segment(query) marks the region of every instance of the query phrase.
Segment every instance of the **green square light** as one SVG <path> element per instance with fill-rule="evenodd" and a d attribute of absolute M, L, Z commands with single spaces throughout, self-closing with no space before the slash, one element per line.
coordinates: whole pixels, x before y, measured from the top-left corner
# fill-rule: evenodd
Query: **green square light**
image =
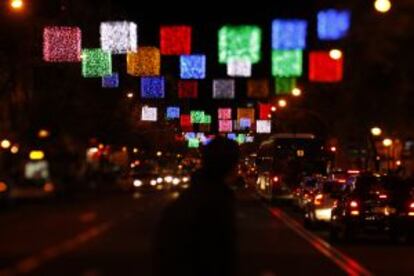
<path fill-rule="evenodd" d="M 101 49 L 84 49 L 82 52 L 82 75 L 86 78 L 102 77 L 105 76 L 112 75 L 112 58 L 110 53 L 106 52 Z"/>
<path fill-rule="evenodd" d="M 237 143 L 241 144 L 245 143 L 246 139 L 246 135 L 241 133 L 240 132 L 236 138 Z"/>
<path fill-rule="evenodd" d="M 203 122 L 205 114 L 204 111 L 192 111 L 190 112 L 191 118 L 191 123 L 196 124 L 201 124 Z"/>
<path fill-rule="evenodd" d="M 191 148 L 199 148 L 200 144 L 200 141 L 196 138 L 192 138 L 188 140 L 188 147 Z"/>
<path fill-rule="evenodd" d="M 275 84 L 276 82 L 275 88 L 276 86 L 276 93 L 277 95 L 286 94 L 291 94 L 293 89 L 296 88 L 296 78 L 280 77 L 276 77 Z"/>
<path fill-rule="evenodd" d="M 303 61 L 302 50 L 272 50 L 272 75 L 279 77 L 298 77 L 302 75 L 302 69 Z"/>
<path fill-rule="evenodd" d="M 207 115 L 205 114 L 201 122 L 201 124 L 211 124 L 212 120 L 212 116 L 211 115 Z"/>
<path fill-rule="evenodd" d="M 221 28 L 218 33 L 218 40 L 219 62 L 223 64 L 228 63 L 229 59 L 235 58 L 236 59 L 247 59 L 253 64 L 258 63 L 261 58 L 261 41 L 262 33 L 260 27 L 252 25 L 240 25 L 234 26 L 230 25 L 226 25 Z"/>

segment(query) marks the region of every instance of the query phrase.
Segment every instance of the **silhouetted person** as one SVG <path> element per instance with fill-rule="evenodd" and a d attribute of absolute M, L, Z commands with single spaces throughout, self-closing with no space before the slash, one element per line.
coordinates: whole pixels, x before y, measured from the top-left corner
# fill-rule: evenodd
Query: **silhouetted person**
<path fill-rule="evenodd" d="M 192 275 L 211 276 L 235 274 L 236 245 L 235 228 L 235 212 L 234 208 L 235 200 L 233 192 L 229 186 L 237 177 L 236 169 L 239 157 L 238 145 L 232 141 L 220 137 L 213 140 L 204 148 L 201 169 L 193 175 L 190 187 L 172 204 L 166 209 L 159 226 L 156 244 L 156 251 L 154 263 L 154 275 L 176 275 L 183 276 Z"/>

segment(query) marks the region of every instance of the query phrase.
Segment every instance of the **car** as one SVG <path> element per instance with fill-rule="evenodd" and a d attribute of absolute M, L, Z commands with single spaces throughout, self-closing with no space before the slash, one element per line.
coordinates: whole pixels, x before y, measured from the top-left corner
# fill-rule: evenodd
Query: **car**
<path fill-rule="evenodd" d="M 342 192 L 344 188 L 344 182 L 336 180 L 332 180 L 325 178 L 320 178 L 316 183 L 316 187 L 309 196 L 309 200 L 304 204 L 304 223 L 305 227 L 311 228 L 323 224 L 329 224 L 331 220 L 331 216 L 332 208 L 335 206 L 336 200 Z"/>
<path fill-rule="evenodd" d="M 344 193 L 337 201 L 332 210 L 330 233 L 331 239 L 335 241 L 340 240 L 352 240 L 361 234 L 374 233 L 388 234 L 392 238 L 396 238 L 403 234 L 411 233 L 412 228 L 414 224 L 414 198 L 412 193 L 407 193 L 402 187 L 404 181 L 397 177 L 381 176 L 374 174 L 362 174 L 355 177 L 351 177 L 346 186 Z"/>
<path fill-rule="evenodd" d="M 312 176 L 304 176 L 300 182 L 298 186 L 294 191 L 295 202 L 294 200 L 294 202 L 297 208 L 301 211 L 303 211 L 305 207 L 310 201 L 311 199 L 313 194 L 317 188 L 317 181 L 316 177 Z"/>

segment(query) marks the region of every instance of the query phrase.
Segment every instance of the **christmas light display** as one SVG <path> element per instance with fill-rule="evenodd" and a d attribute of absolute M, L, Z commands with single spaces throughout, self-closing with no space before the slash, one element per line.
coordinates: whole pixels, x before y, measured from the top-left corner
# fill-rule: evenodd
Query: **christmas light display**
<path fill-rule="evenodd" d="M 253 64 L 258 63 L 261 58 L 261 30 L 259 27 L 250 25 L 240 25 L 236 26 L 226 25 L 221 28 L 218 33 L 219 39 L 218 43 L 219 59 L 219 63 L 223 64 L 228 62 L 231 58 L 241 59 L 245 59 L 249 60 Z"/>
<path fill-rule="evenodd" d="M 269 120 L 257 120 L 256 123 L 256 133 L 271 133 L 271 121 Z"/>
<path fill-rule="evenodd" d="M 292 90 L 296 87 L 296 78 L 280 77 L 276 77 L 275 81 L 276 85 L 275 86 L 277 95 L 287 94 L 291 94 Z"/>
<path fill-rule="evenodd" d="M 279 77 L 298 77 L 302 75 L 302 67 L 303 61 L 302 50 L 272 50 L 272 75 Z"/>
<path fill-rule="evenodd" d="M 218 111 L 218 119 L 225 120 L 231 120 L 232 118 L 232 109 L 230 108 L 219 108 Z"/>
<path fill-rule="evenodd" d="M 245 142 L 248 143 L 253 143 L 254 141 L 254 136 L 246 136 Z"/>
<path fill-rule="evenodd" d="M 141 120 L 144 121 L 149 121 L 153 122 L 157 121 L 157 107 L 153 107 L 143 106 L 142 109 L 141 116 Z"/>
<path fill-rule="evenodd" d="M 233 99 L 235 96 L 235 81 L 231 79 L 215 79 L 217 80 L 213 80 L 213 98 L 216 99 Z"/>
<path fill-rule="evenodd" d="M 318 12 L 317 17 L 317 30 L 319 39 L 324 40 L 338 40 L 344 38 L 347 34 L 350 28 L 351 20 L 351 14 L 349 10 L 341 10 L 329 9 L 327 10 L 323 10 Z"/>
<path fill-rule="evenodd" d="M 271 104 L 267 104 L 261 103 L 259 105 L 259 119 L 262 120 L 268 120 L 271 115 Z"/>
<path fill-rule="evenodd" d="M 192 132 L 186 132 L 185 135 L 185 140 L 196 139 L 196 133 Z"/>
<path fill-rule="evenodd" d="M 191 111 L 190 113 L 191 119 L 191 123 L 194 124 L 201 124 L 203 121 L 205 115 L 204 111 Z"/>
<path fill-rule="evenodd" d="M 164 98 L 165 96 L 165 90 L 164 77 L 142 77 L 141 80 L 141 97 L 144 98 L 153 98 L 151 99 L 158 98 Z"/>
<path fill-rule="evenodd" d="M 200 130 L 198 131 L 209 132 L 210 132 L 210 129 L 211 125 L 210 124 L 206 124 L 202 123 L 204 124 L 200 124 L 198 129 Z"/>
<path fill-rule="evenodd" d="M 160 53 L 158 48 L 154 47 L 140 47 L 137 52 L 127 52 L 127 73 L 133 76 L 156 76 L 160 75 Z"/>
<path fill-rule="evenodd" d="M 309 80 L 316 82 L 338 82 L 342 80 L 343 76 L 343 57 L 341 56 L 337 58 L 332 58 L 329 52 L 321 51 L 314 51 L 309 54 Z"/>
<path fill-rule="evenodd" d="M 117 73 L 113 73 L 112 75 L 104 76 L 102 78 L 102 87 L 105 88 L 117 88 L 119 85 L 119 74 Z"/>
<path fill-rule="evenodd" d="M 43 57 L 44 61 L 49 62 L 81 62 L 81 30 L 77 27 L 65 27 L 53 26 L 51 27 L 45 27 L 43 31 Z"/>
<path fill-rule="evenodd" d="M 236 141 L 238 144 L 242 144 L 246 142 L 246 135 L 241 133 L 240 132 L 237 136 Z"/>
<path fill-rule="evenodd" d="M 294 50 L 305 49 L 306 47 L 307 21 L 303 20 L 295 19 L 285 20 L 277 19 L 272 22 L 272 49 L 277 50 Z"/>
<path fill-rule="evenodd" d="M 228 139 L 231 140 L 235 141 L 237 137 L 238 136 L 234 133 L 228 133 L 227 136 Z"/>
<path fill-rule="evenodd" d="M 100 33 L 101 47 L 104 51 L 109 52 L 113 54 L 125 54 L 129 51 L 132 52 L 136 52 L 138 43 L 137 32 L 137 26 L 135 23 L 126 21 L 113 21 L 111 22 L 102 22 L 100 26 Z"/>
<path fill-rule="evenodd" d="M 238 121 L 239 126 L 239 130 L 245 130 L 251 128 L 251 120 L 246 118 L 240 118 Z"/>
<path fill-rule="evenodd" d="M 169 107 L 167 107 L 166 118 L 171 120 L 172 119 L 179 119 L 180 117 L 180 109 L 179 107 L 171 106 Z"/>
<path fill-rule="evenodd" d="M 270 88 L 269 87 L 269 81 L 266 79 L 251 79 L 247 80 L 247 96 L 251 98 L 264 98 L 268 97 Z"/>
<path fill-rule="evenodd" d="M 212 116 L 207 114 L 204 114 L 204 115 L 200 123 L 201 124 L 211 124 L 212 122 Z"/>
<path fill-rule="evenodd" d="M 183 79 L 204 79 L 206 75 L 206 56 L 204 55 L 181 55 L 180 58 L 180 77 Z"/>
<path fill-rule="evenodd" d="M 179 80 L 181 81 L 178 81 L 178 94 L 179 98 L 197 98 L 198 96 L 198 82 L 189 80 L 187 81 L 183 80 Z"/>
<path fill-rule="evenodd" d="M 185 128 L 192 127 L 191 118 L 192 117 L 188 114 L 182 114 L 180 117 L 180 124 L 182 128 Z"/>
<path fill-rule="evenodd" d="M 233 77 L 250 77 L 252 73 L 252 64 L 248 59 L 230 58 L 227 64 L 227 75 Z"/>
<path fill-rule="evenodd" d="M 232 120 L 220 120 L 218 121 L 219 125 L 219 132 L 231 132 L 233 128 L 233 124 Z"/>
<path fill-rule="evenodd" d="M 160 50 L 162 55 L 185 55 L 191 53 L 191 36 L 192 30 L 190 26 L 162 26 L 160 30 Z"/>
<path fill-rule="evenodd" d="M 85 78 L 98 77 L 102 77 L 112 75 L 112 61 L 111 54 L 100 49 L 84 49 L 82 52 L 82 74 Z"/>
<path fill-rule="evenodd" d="M 198 148 L 200 146 L 200 142 L 199 139 L 195 138 L 193 139 L 189 139 L 188 142 L 188 147 L 191 148 Z"/>
<path fill-rule="evenodd" d="M 254 108 L 238 108 L 237 111 L 237 120 L 240 122 L 241 119 L 249 119 L 251 124 L 255 122 L 255 112 Z"/>

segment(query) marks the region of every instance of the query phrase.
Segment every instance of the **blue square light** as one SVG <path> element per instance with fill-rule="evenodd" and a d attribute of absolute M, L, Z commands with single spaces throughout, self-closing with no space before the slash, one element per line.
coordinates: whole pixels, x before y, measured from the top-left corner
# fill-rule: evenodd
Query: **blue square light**
<path fill-rule="evenodd" d="M 180 58 L 180 77 L 183 79 L 204 79 L 206 76 L 206 56 L 204 55 L 181 55 Z"/>
<path fill-rule="evenodd" d="M 323 10 L 318 12 L 317 17 L 317 28 L 318 36 L 320 40 L 329 40 L 327 41 L 338 40 L 344 38 L 347 34 L 350 28 L 351 20 L 351 14 L 349 10 L 341 10 L 329 9 L 327 10 Z"/>
<path fill-rule="evenodd" d="M 180 117 L 180 109 L 181 108 L 177 107 L 169 106 L 171 107 L 167 107 L 167 113 L 166 118 L 169 119 L 179 119 Z"/>
<path fill-rule="evenodd" d="M 307 20 L 293 19 L 285 20 L 277 19 L 272 22 L 272 49 L 277 50 L 291 50 L 306 49 Z"/>
<path fill-rule="evenodd" d="M 113 73 L 112 75 L 104 76 L 102 78 L 102 87 L 105 88 L 117 88 L 119 85 L 119 74 L 117 73 Z"/>
<path fill-rule="evenodd" d="M 141 97 L 144 98 L 164 98 L 165 96 L 165 90 L 164 77 L 142 77 L 141 80 Z"/>

